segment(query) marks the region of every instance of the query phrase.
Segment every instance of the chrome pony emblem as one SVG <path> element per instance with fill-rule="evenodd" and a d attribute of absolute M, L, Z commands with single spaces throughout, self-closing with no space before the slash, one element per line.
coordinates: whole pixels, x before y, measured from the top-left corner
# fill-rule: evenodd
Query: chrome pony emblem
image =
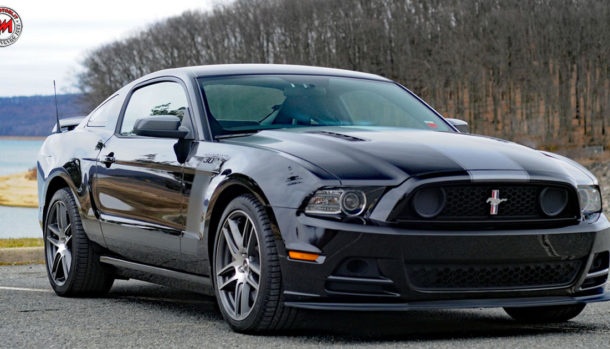
<path fill-rule="evenodd" d="M 508 200 L 507 198 L 502 198 L 502 200 L 499 196 L 499 190 L 495 189 L 493 190 L 492 191 L 492 196 L 485 201 L 490 204 L 490 214 L 493 215 L 497 215 L 498 213 L 498 208 L 499 204 Z"/>

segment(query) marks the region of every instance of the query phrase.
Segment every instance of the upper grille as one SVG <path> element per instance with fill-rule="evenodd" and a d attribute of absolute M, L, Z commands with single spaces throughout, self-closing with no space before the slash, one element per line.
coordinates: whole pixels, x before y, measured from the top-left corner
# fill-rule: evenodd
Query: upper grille
<path fill-rule="evenodd" d="M 452 217 L 456 218 L 463 217 L 485 217 L 490 216 L 490 204 L 486 202 L 494 189 L 499 190 L 500 196 L 508 200 L 500 204 L 498 210 L 497 216 L 539 217 L 538 202 L 539 188 L 532 186 L 496 186 L 447 186 L 443 188 L 445 189 L 447 199 L 445 209 L 441 212 L 440 217 Z"/>
<path fill-rule="evenodd" d="M 453 289 L 457 290 L 476 289 L 510 289 L 552 287 L 567 286 L 573 282 L 581 268 L 582 262 L 578 260 L 556 262 L 517 264 L 480 265 L 407 265 L 407 271 L 410 282 L 417 288 L 435 290 L 433 289 L 444 290 Z"/>
<path fill-rule="evenodd" d="M 573 188 L 555 184 L 502 184 L 484 183 L 446 183 L 427 185 L 416 189 L 397 204 L 390 217 L 390 221 L 401 223 L 424 224 L 423 228 L 432 228 L 436 224 L 461 223 L 464 228 L 470 225 L 485 225 L 494 229 L 498 224 L 515 223 L 524 224 L 528 227 L 538 224 L 546 224 L 567 225 L 577 223 L 579 213 L 577 194 Z M 561 189 L 563 193 L 567 193 L 567 204 L 558 214 L 551 216 L 544 213 L 541 206 L 541 193 L 549 188 Z M 415 206 L 415 202 L 428 199 L 423 195 L 417 194 L 425 190 L 438 190 L 419 211 Z M 490 200 L 496 190 L 499 199 L 506 199 L 495 206 L 497 210 L 493 215 Z M 433 206 L 442 201 L 441 209 L 435 211 Z"/>

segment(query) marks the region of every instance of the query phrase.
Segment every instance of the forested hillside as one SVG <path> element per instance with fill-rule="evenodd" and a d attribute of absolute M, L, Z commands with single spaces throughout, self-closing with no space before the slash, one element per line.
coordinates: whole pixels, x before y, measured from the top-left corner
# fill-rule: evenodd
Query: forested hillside
<path fill-rule="evenodd" d="M 609 145 L 608 126 L 610 107 L 610 2 L 605 0 L 262 0 L 238 0 L 209 12 L 189 12 L 157 23 L 120 41 L 111 42 L 91 52 L 83 62 L 84 70 L 79 77 L 80 87 L 91 105 L 98 103 L 122 85 L 149 72 L 170 67 L 205 64 L 253 62 L 304 64 L 344 68 L 380 74 L 399 81 L 424 98 L 444 115 L 465 119 L 470 122 L 475 132 L 508 138 L 540 147 L 578 147 L 586 145 Z"/>
<path fill-rule="evenodd" d="M 53 96 L 31 96 L 27 97 L 18 97 L 0 98 L 0 136 L 47 136 L 55 123 L 55 104 Z M 64 117 L 82 115 L 88 114 L 88 109 L 79 101 L 83 96 L 76 94 L 67 94 L 65 95 L 58 95 L 58 107 L 60 117 Z"/>

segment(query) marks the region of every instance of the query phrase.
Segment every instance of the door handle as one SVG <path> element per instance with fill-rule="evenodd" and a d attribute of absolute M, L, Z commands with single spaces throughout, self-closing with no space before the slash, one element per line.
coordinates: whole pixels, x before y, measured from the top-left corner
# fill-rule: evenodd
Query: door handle
<path fill-rule="evenodd" d="M 112 151 L 111 153 L 107 154 L 101 162 L 105 164 L 108 169 L 116 160 Z"/>

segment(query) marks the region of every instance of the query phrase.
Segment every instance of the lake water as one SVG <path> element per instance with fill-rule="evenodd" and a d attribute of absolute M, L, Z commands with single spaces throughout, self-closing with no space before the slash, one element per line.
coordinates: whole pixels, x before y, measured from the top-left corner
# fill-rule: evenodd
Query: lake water
<path fill-rule="evenodd" d="M 2 176 L 15 173 L 24 172 L 36 166 L 36 158 L 39 150 L 43 142 L 42 140 L 4 140 L 0 139 L 0 176 Z"/>
<path fill-rule="evenodd" d="M 38 221 L 37 210 L 38 209 L 32 208 L 10 207 L 0 206 L 0 239 L 9 238 L 42 238 L 42 231 Z"/>
<path fill-rule="evenodd" d="M 16 173 L 24 172 L 36 166 L 36 160 L 37 154 L 43 142 L 42 140 L 4 140 L 0 139 L 0 176 Z M 37 209 L 33 208 L 24 208 L 0 206 L 0 238 L 43 237 L 37 216 Z"/>

